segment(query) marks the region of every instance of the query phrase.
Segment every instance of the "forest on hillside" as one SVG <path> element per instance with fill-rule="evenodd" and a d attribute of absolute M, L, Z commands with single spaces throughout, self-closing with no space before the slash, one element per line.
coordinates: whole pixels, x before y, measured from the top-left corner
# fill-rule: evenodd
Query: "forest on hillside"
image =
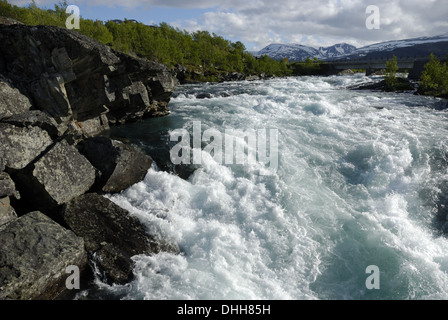
<path fill-rule="evenodd" d="M 199 81 L 214 81 L 220 73 L 240 73 L 248 75 L 286 76 L 291 74 L 291 70 L 288 66 L 287 59 L 277 61 L 267 56 L 263 56 L 258 58 L 247 52 L 244 44 L 239 41 L 233 42 L 215 34 L 204 31 L 189 32 L 175 28 L 166 23 L 160 23 L 157 27 L 126 19 L 120 23 L 109 21 L 105 22 L 98 20 L 83 19 L 81 15 L 79 32 L 95 39 L 119 51 L 157 61 L 172 68 L 181 65 L 191 74 L 196 75 Z M 0 0 L 0 15 L 17 20 L 27 25 L 43 25 L 64 27 L 68 16 L 66 12 L 67 2 L 62 2 L 54 6 L 54 9 L 43 9 L 38 7 L 34 1 L 26 7 L 19 7 L 11 4 L 6 0 Z"/>

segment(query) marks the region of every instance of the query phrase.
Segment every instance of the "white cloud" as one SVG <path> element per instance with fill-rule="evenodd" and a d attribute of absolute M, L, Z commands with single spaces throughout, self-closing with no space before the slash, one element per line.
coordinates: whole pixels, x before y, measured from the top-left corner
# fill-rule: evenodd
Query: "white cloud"
<path fill-rule="evenodd" d="M 208 0 L 73 0 L 69 3 L 79 3 L 93 5 L 136 7 L 148 8 L 153 6 L 192 9 L 202 9 L 208 11 L 195 19 L 189 19 L 172 21 L 178 27 L 188 30 L 207 30 L 228 38 L 238 39 L 245 43 L 252 43 L 258 50 L 272 42 L 299 42 L 313 46 L 328 45 L 343 41 L 359 46 L 375 42 L 447 33 L 448 2 L 444 0 L 377 0 L 373 1 L 347 0 L 231 0 L 224 1 Z M 375 5 L 379 7 L 381 16 L 381 30 L 368 30 L 365 26 L 366 15 L 365 10 L 368 5 Z M 37 4 L 44 5 L 52 4 L 55 0 L 36 0 Z"/>
<path fill-rule="evenodd" d="M 212 30 L 218 34 L 239 38 L 244 42 L 254 43 L 257 49 L 261 48 L 274 40 L 285 42 L 299 42 L 313 46 L 328 45 L 343 41 L 359 46 L 381 41 L 447 33 L 448 3 L 444 0 L 409 0 L 405 1 L 393 0 L 375 0 L 375 5 L 379 7 L 381 16 L 381 25 L 380 30 L 368 30 L 365 26 L 366 15 L 365 8 L 374 1 L 336 0 L 305 0 L 301 1 L 291 0 L 274 1 L 270 0 L 258 0 L 232 4 L 204 14 L 198 21 L 198 26 L 206 30 Z"/>

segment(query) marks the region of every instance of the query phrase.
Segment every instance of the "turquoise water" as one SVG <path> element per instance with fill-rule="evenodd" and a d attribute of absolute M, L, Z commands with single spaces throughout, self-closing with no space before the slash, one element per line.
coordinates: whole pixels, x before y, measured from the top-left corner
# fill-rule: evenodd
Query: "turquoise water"
<path fill-rule="evenodd" d="M 175 255 L 164 253 L 152 256 L 136 256 L 135 280 L 127 286 L 109 286 L 98 283 L 101 292 L 131 299 L 448 299 L 448 240 L 444 235 L 446 214 L 443 197 L 448 189 L 448 112 L 439 108 L 444 102 L 436 99 L 411 95 L 347 90 L 346 86 L 373 80 L 360 74 L 352 77 L 307 77 L 218 84 L 187 85 L 179 87 L 169 106 L 171 113 L 168 117 L 148 120 L 114 129 L 112 134 L 130 139 L 156 158 L 164 144 L 156 141 L 160 138 L 167 140 L 174 130 L 183 128 L 192 133 L 193 121 L 200 121 L 203 129 L 214 129 L 224 134 L 226 129 L 254 130 L 278 130 L 278 168 L 270 168 L 261 163 L 250 165 L 222 164 L 206 152 L 202 151 L 202 162 L 187 181 L 154 166 L 148 173 L 145 179 L 121 194 L 108 197 L 140 219 L 151 233 L 172 239 L 180 245 L 183 255 Z M 368 289 L 366 267 L 376 265 L 379 270 L 379 289 Z M 210 93 L 210 98 L 198 99 L 202 93 Z"/>

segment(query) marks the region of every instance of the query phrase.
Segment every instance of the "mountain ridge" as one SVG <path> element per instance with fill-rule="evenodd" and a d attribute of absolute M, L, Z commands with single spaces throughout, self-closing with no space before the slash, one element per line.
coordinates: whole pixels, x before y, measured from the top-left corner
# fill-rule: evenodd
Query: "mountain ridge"
<path fill-rule="evenodd" d="M 308 57 L 323 60 L 343 59 L 376 58 L 392 57 L 392 55 L 403 56 L 429 56 L 430 52 L 442 57 L 448 53 L 448 33 L 439 35 L 433 36 L 428 36 L 398 40 L 392 40 L 376 43 L 358 48 L 346 43 L 339 43 L 332 46 L 316 48 L 300 44 L 286 44 L 274 43 L 267 46 L 261 50 L 255 53 L 255 56 L 267 55 L 272 58 L 279 60 L 286 58 L 290 61 L 305 61 Z"/>
<path fill-rule="evenodd" d="M 302 61 L 309 57 L 312 58 L 317 58 L 322 60 L 350 53 L 357 49 L 353 46 L 346 43 L 341 43 L 333 45 L 334 46 L 316 48 L 309 46 L 298 44 L 287 44 L 273 43 L 264 48 L 256 53 L 256 56 L 268 55 L 272 58 L 279 60 L 286 58 L 291 61 Z"/>

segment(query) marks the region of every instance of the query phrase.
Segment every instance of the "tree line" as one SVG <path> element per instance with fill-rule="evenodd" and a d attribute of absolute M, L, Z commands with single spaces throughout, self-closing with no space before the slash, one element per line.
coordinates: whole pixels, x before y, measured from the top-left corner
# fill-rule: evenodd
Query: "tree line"
<path fill-rule="evenodd" d="M 246 75 L 258 75 L 283 76 L 292 75 L 286 59 L 278 61 L 266 56 L 256 58 L 246 50 L 244 44 L 239 41 L 233 42 L 215 34 L 204 31 L 189 32 L 175 28 L 163 22 L 156 26 L 151 26 L 125 19 L 122 23 L 116 23 L 112 21 L 105 22 L 98 20 L 85 19 L 81 17 L 79 32 L 97 40 L 119 51 L 157 61 L 173 68 L 180 64 L 193 74 L 202 75 L 202 80 L 212 80 L 221 73 L 242 73 Z M 42 9 L 37 6 L 34 1 L 26 7 L 20 7 L 9 4 L 7 0 L 0 0 L 0 16 L 12 18 L 28 25 L 43 25 L 64 27 L 68 15 L 65 11 L 68 3 L 62 2 L 54 6 L 54 9 Z"/>
<path fill-rule="evenodd" d="M 81 17 L 79 32 L 115 49 L 122 52 L 160 62 L 172 68 L 176 68 L 180 65 L 186 68 L 187 74 L 194 75 L 198 81 L 218 81 L 221 74 L 238 73 L 246 75 L 285 76 L 296 75 L 325 75 L 327 71 L 327 64 L 316 59 L 309 58 L 302 62 L 289 62 L 286 58 L 278 61 L 267 56 L 255 57 L 246 50 L 244 44 L 239 41 L 233 42 L 208 31 L 189 32 L 175 28 L 166 23 L 161 23 L 156 26 L 151 26 L 125 19 L 122 23 L 116 23 L 112 21 L 105 22 L 98 20 L 85 19 Z M 62 2 L 54 5 L 54 9 L 40 9 L 34 1 L 24 8 L 9 4 L 7 0 L 0 0 L 0 15 L 17 20 L 27 25 L 44 25 L 64 27 L 68 16 L 66 12 L 67 2 Z M 432 55 L 420 80 L 419 93 L 444 97 L 448 97 L 448 69 L 447 62 L 442 62 Z M 386 82 L 392 87 L 396 86 L 396 59 L 390 61 L 386 73 Z"/>

